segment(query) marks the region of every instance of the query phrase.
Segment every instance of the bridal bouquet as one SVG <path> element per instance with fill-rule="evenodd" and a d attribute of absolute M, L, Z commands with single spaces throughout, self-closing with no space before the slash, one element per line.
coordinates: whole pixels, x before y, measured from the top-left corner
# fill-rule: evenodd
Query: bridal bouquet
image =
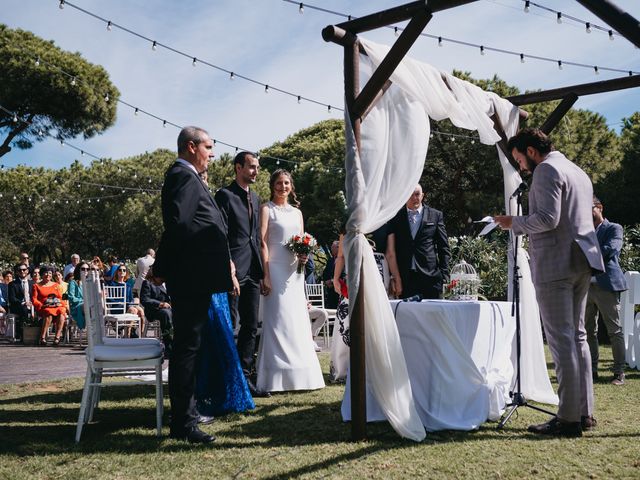
<path fill-rule="evenodd" d="M 285 247 L 295 254 L 298 255 L 308 255 L 317 249 L 317 240 L 313 236 L 305 232 L 301 235 L 294 235 L 285 243 Z M 304 269 L 304 263 L 299 260 L 296 271 L 300 275 Z"/>

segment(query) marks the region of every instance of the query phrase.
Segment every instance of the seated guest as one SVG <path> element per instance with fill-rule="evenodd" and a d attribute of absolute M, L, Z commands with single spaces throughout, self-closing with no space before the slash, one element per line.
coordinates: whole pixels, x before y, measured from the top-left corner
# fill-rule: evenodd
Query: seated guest
<path fill-rule="evenodd" d="M 168 358 L 171 350 L 172 330 L 173 330 L 172 317 L 171 300 L 164 285 L 153 275 L 153 266 L 146 271 L 146 279 L 142 281 L 140 292 L 140 301 L 145 310 L 145 314 L 148 320 L 159 320 L 161 327 L 162 339 L 165 349 L 165 354 Z"/>
<path fill-rule="evenodd" d="M 135 283 L 133 289 L 134 296 L 139 296 L 140 294 L 142 283 L 146 278 L 149 269 L 155 261 L 155 251 L 152 249 L 148 249 L 145 256 L 137 259 L 136 264 L 136 274 Z"/>
<path fill-rule="evenodd" d="M 0 317 L 3 317 L 8 311 L 8 287 L 4 282 L 0 282 Z"/>
<path fill-rule="evenodd" d="M 310 320 L 311 322 L 312 338 L 315 339 L 324 325 L 328 320 L 328 314 L 326 310 L 322 308 L 314 306 L 309 302 L 307 302 L 307 306 Z M 321 349 L 314 339 L 314 347 L 316 352 L 320 352 Z"/>
<path fill-rule="evenodd" d="M 53 275 L 53 279 L 60 287 L 62 294 L 62 303 L 66 310 L 65 314 L 68 318 L 70 312 L 69 308 L 68 295 L 68 284 L 63 278 L 62 271 L 56 270 Z"/>
<path fill-rule="evenodd" d="M 7 270 L 3 272 L 3 279 L 5 284 L 8 285 L 14 280 L 13 273 L 9 270 Z M 2 283 L 1 280 L 0 283 Z"/>
<path fill-rule="evenodd" d="M 325 304 L 327 308 L 336 309 L 339 301 L 339 296 L 335 291 L 333 287 L 333 278 L 336 258 L 338 254 L 338 249 L 339 243 L 336 239 L 331 246 L 331 255 L 327 262 L 322 275 L 322 279 L 324 284 L 325 297 Z"/>
<path fill-rule="evenodd" d="M 33 285 L 33 304 L 37 315 L 43 320 L 41 329 L 40 340 L 40 345 L 46 345 L 46 337 L 48 329 L 52 322 L 55 321 L 55 336 L 53 346 L 59 346 L 61 336 L 65 321 L 65 308 L 62 302 L 62 292 L 60 286 L 52 280 L 53 272 L 50 267 L 41 267 L 40 272 L 43 278 L 40 282 Z"/>
<path fill-rule="evenodd" d="M 41 271 L 40 267 L 33 267 L 31 271 L 31 278 L 34 284 L 40 282 L 41 278 Z"/>
<path fill-rule="evenodd" d="M 70 274 L 72 276 L 73 273 L 75 268 L 78 264 L 80 261 L 80 257 L 79 255 L 75 253 L 71 255 L 71 263 L 67 264 L 64 268 L 62 275 L 62 278 L 66 281 Z"/>
<path fill-rule="evenodd" d="M 73 275 L 73 279 L 69 281 L 68 292 L 68 299 L 70 312 L 71 316 L 76 323 L 79 329 L 85 329 L 85 319 L 83 309 L 83 293 L 81 281 L 81 273 L 89 273 L 90 267 L 87 262 L 81 262 L 74 268 Z"/>
<path fill-rule="evenodd" d="M 105 282 L 108 282 L 114 280 L 116 271 L 121 265 L 116 256 L 110 255 L 108 258 L 108 265 L 105 266 L 104 274 L 104 278 Z"/>
<path fill-rule="evenodd" d="M 8 285 L 8 293 L 9 311 L 16 316 L 16 339 L 22 338 L 22 328 L 23 322 L 27 320 L 32 314 L 33 305 L 32 302 L 32 295 L 33 281 L 29 279 L 29 269 L 27 265 L 19 264 L 15 268 L 17 278 L 12 283 Z"/>
<path fill-rule="evenodd" d="M 129 276 L 128 270 L 125 264 L 121 263 L 115 271 L 113 279 L 106 282 L 106 286 L 125 286 L 125 300 L 126 304 L 125 308 L 126 312 L 111 312 L 114 313 L 129 313 L 136 314 L 140 319 L 140 331 L 137 335 L 141 335 L 144 330 L 144 309 L 139 305 L 134 303 L 134 299 L 132 289 L 132 284 L 128 282 Z M 106 300 L 110 302 L 110 299 Z"/>

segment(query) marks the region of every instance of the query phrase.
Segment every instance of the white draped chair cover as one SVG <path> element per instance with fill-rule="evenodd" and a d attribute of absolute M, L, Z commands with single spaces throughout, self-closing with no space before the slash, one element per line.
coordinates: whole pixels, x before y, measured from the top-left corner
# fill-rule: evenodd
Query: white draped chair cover
<path fill-rule="evenodd" d="M 373 107 L 361 125 L 361 148 L 358 152 L 348 112 L 345 108 L 346 142 L 346 196 L 349 215 L 344 245 L 349 291 L 364 294 L 365 339 L 367 387 L 373 394 L 390 424 L 401 436 L 418 441 L 425 437 L 425 432 L 415 408 L 405 362 L 395 321 L 369 244 L 363 235 L 380 227 L 397 213 L 420 180 L 426 158 L 430 130 L 429 119 L 441 120 L 447 118 L 456 126 L 471 130 L 477 130 L 482 144 L 494 144 L 501 139 L 493 128 L 492 114 L 496 113 L 508 133 L 516 131 L 518 123 L 518 109 L 509 102 L 490 92 L 437 70 L 429 65 L 405 58 L 391 76 L 392 85 Z M 360 79 L 364 85 L 390 48 L 359 38 L 368 56 L 360 56 Z M 507 163 L 511 169 L 509 185 L 505 182 L 505 196 L 510 195 L 511 184 L 519 185 L 518 173 Z M 530 281 L 525 287 L 533 289 Z"/>

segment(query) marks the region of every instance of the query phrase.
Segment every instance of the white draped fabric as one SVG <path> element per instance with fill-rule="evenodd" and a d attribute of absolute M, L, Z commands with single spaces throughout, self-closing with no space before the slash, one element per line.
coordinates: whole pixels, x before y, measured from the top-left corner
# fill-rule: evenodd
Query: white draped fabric
<path fill-rule="evenodd" d="M 426 157 L 430 129 L 428 117 L 438 120 L 449 118 L 455 126 L 477 131 L 482 143 L 493 144 L 500 140 L 489 117 L 497 110 L 503 124 L 514 130 L 517 128 L 517 108 L 494 94 L 416 61 L 404 59 L 391 77 L 392 85 L 375 105 L 361 125 L 361 148 L 358 153 L 348 113 L 345 108 L 347 149 L 345 162 L 346 174 L 346 193 L 349 216 L 344 246 L 350 292 L 360 292 L 364 295 L 365 339 L 367 384 L 393 428 L 402 436 L 419 441 L 426 435 L 412 400 L 411 388 L 396 326 L 365 234 L 373 231 L 392 218 L 405 202 L 419 181 Z M 360 56 L 360 78 L 363 84 L 388 52 L 389 47 L 359 39 L 368 56 Z"/>
<path fill-rule="evenodd" d="M 488 419 L 498 420 L 509 398 L 509 391 L 514 369 L 511 359 L 512 341 L 516 328 L 510 314 L 511 304 L 506 302 L 479 302 L 430 300 L 418 303 L 393 301 L 392 304 L 409 374 L 416 407 L 423 424 L 428 431 L 447 430 L 475 430 Z M 379 421 L 385 418 L 373 397 L 367 392 L 367 421 Z M 351 419 L 350 398 L 350 387 L 348 382 L 341 408 L 343 419 Z"/>

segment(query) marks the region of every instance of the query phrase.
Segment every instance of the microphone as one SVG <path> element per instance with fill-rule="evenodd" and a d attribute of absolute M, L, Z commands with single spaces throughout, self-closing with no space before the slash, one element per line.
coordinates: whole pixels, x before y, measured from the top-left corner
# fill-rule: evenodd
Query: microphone
<path fill-rule="evenodd" d="M 528 185 L 524 182 L 522 182 L 513 193 L 510 197 L 510 199 L 512 199 L 520 195 L 526 191 L 527 189 L 528 191 Z"/>
<path fill-rule="evenodd" d="M 406 298 L 401 301 L 405 302 L 421 302 L 422 300 L 422 295 L 420 294 L 416 294 L 416 295 Z"/>

